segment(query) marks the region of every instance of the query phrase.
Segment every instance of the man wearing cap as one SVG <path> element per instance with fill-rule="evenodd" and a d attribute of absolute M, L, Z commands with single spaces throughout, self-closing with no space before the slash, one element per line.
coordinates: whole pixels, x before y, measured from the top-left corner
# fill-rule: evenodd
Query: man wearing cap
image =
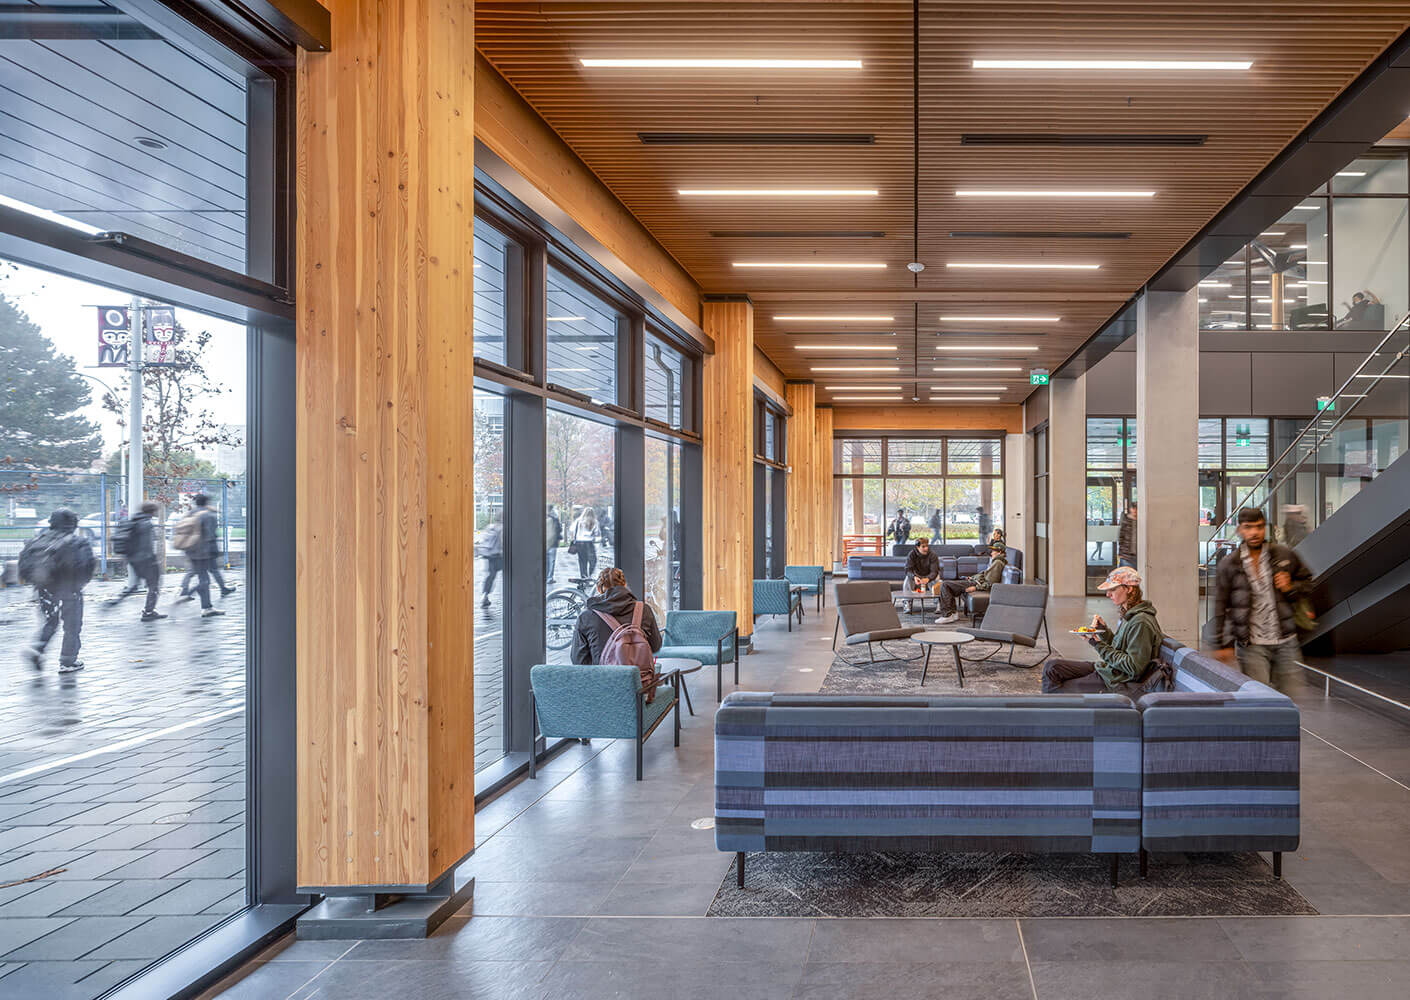
<path fill-rule="evenodd" d="M 1001 541 L 995 541 L 990 544 L 991 561 L 981 573 L 963 580 L 942 581 L 936 590 L 940 607 L 940 615 L 935 624 L 950 624 L 958 619 L 957 601 L 960 594 L 990 590 L 995 583 L 1002 582 L 1004 569 L 1006 568 L 1006 544 Z"/>
<path fill-rule="evenodd" d="M 1133 693 L 1146 681 L 1161 644 L 1163 634 L 1153 605 L 1144 599 L 1139 573 L 1131 567 L 1121 566 L 1113 570 L 1099 586 L 1119 610 L 1121 618 L 1114 634 L 1099 614 L 1093 617 L 1091 627 L 1097 630 L 1086 637 L 1100 658 L 1097 662 L 1052 658 L 1044 664 L 1042 686 L 1044 692 L 1080 693 L 1114 691 L 1120 693 Z"/>

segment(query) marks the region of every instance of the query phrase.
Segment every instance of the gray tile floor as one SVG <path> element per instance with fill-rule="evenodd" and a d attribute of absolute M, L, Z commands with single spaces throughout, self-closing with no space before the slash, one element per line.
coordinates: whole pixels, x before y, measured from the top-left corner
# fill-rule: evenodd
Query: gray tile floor
<path fill-rule="evenodd" d="M 236 571 L 228 579 L 242 589 L 219 602 L 226 616 L 200 620 L 197 602 L 170 604 L 178 579 L 169 576 L 160 608 L 172 616 L 163 622 L 142 625 L 140 598 L 133 596 L 112 610 L 102 604 L 121 584 L 96 582 L 87 591 L 81 673 L 57 675 L 57 638 L 42 672 L 20 663 L 17 651 L 31 639 L 37 620 L 29 588 L 0 590 L 0 810 L 0 997 L 89 1000 L 245 905 L 245 627 L 243 579 Z"/>
<path fill-rule="evenodd" d="M 439 998 L 768 998 L 1021 998 L 1355 997 L 1404 999 L 1410 987 L 1410 723 L 1308 688 L 1303 705 L 1303 847 L 1285 860 L 1285 875 L 1324 915 L 1286 918 L 896 920 L 722 919 L 703 916 L 732 858 L 715 850 L 711 832 L 692 829 L 691 821 L 712 813 L 711 684 L 695 684 L 698 716 L 686 719 L 680 750 L 658 736 L 646 745 L 646 781 L 634 782 L 632 746 L 613 742 L 574 747 L 477 813 L 478 852 L 466 863 L 478 880 L 474 902 L 427 941 L 281 942 L 207 994 L 225 1000 L 380 1000 L 390 995 Z M 744 659 L 741 680 L 750 689 L 816 690 L 829 664 L 832 612 L 810 613 L 802 631 L 761 621 L 754 653 Z M 1063 631 L 1086 613 L 1085 602 L 1069 600 L 1053 607 L 1057 645 L 1072 655 L 1086 649 Z M 936 689 L 954 684 L 942 673 Z"/>

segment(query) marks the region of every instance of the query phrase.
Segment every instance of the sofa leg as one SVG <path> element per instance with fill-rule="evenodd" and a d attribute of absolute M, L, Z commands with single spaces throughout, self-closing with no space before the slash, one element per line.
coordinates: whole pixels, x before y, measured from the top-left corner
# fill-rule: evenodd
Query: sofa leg
<path fill-rule="evenodd" d="M 1142 847 L 1139 852 L 1139 870 L 1140 878 L 1144 880 L 1148 877 L 1148 852 Z"/>
<path fill-rule="evenodd" d="M 636 781 L 643 781 L 643 738 L 639 735 L 636 742 Z"/>
<path fill-rule="evenodd" d="M 835 622 L 834 635 L 832 641 L 832 651 L 836 650 L 837 641 L 840 628 L 840 615 Z"/>
<path fill-rule="evenodd" d="M 737 852 L 736 861 L 737 859 L 737 886 L 742 889 L 745 884 L 745 852 Z"/>
<path fill-rule="evenodd" d="M 1273 863 L 1273 875 L 1274 879 L 1282 879 L 1282 852 L 1276 851 L 1272 853 Z"/>
<path fill-rule="evenodd" d="M 872 643 L 868 642 L 867 646 L 869 655 L 870 662 L 874 662 L 874 653 Z"/>
<path fill-rule="evenodd" d="M 1114 853 L 1110 855 L 1110 884 L 1113 889 L 1117 888 L 1119 883 L 1118 877 L 1119 855 Z"/>

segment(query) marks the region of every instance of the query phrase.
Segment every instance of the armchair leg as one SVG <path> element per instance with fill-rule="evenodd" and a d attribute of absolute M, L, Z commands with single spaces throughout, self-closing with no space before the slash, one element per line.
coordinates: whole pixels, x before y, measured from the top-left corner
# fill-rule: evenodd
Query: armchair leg
<path fill-rule="evenodd" d="M 1113 889 L 1117 888 L 1119 884 L 1118 875 L 1119 855 L 1114 853 L 1110 855 L 1110 884 Z"/>
<path fill-rule="evenodd" d="M 680 691 L 677 690 L 675 702 L 673 707 L 674 713 L 674 746 L 678 748 L 680 745 L 681 721 L 680 714 Z M 682 679 L 678 675 L 676 679 L 678 688 Z"/>
<path fill-rule="evenodd" d="M 1146 849 L 1141 848 L 1139 854 L 1139 860 L 1140 878 L 1144 880 L 1148 877 L 1148 863 L 1149 857 Z"/>
<path fill-rule="evenodd" d="M 791 633 L 791 628 L 793 621 L 793 614 L 791 609 L 786 615 L 787 625 L 787 630 Z"/>
<path fill-rule="evenodd" d="M 529 760 L 529 778 L 532 780 L 536 779 L 536 748 L 538 732 L 535 697 L 532 688 L 530 692 L 531 710 L 531 744 Z"/>
<path fill-rule="evenodd" d="M 737 870 L 737 886 L 742 889 L 745 884 L 745 852 L 736 852 Z"/>
<path fill-rule="evenodd" d="M 874 653 L 872 643 L 868 642 L 867 646 L 869 655 L 869 662 L 875 662 L 874 657 Z"/>
<path fill-rule="evenodd" d="M 1046 617 L 1045 614 L 1040 623 L 1044 635 L 1047 652 L 1047 656 L 1051 657 L 1053 651 L 1046 621 Z"/>
<path fill-rule="evenodd" d="M 1273 863 L 1273 878 L 1280 880 L 1282 877 L 1282 852 L 1276 851 L 1272 853 Z"/>
<path fill-rule="evenodd" d="M 636 729 L 637 733 L 636 740 L 636 781 L 643 781 L 643 745 L 644 741 L 643 710 L 642 696 L 639 695 L 636 700 L 636 718 L 637 724 Z"/>
<path fill-rule="evenodd" d="M 837 643 L 838 636 L 840 629 L 840 615 L 835 622 L 834 635 L 832 641 L 832 650 L 835 651 Z"/>

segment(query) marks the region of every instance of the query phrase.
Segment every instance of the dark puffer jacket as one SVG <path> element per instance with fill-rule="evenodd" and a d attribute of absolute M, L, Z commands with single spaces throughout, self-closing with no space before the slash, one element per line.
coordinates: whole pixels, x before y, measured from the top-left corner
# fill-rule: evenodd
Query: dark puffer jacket
<path fill-rule="evenodd" d="M 597 594 L 589 598 L 579 616 L 572 641 L 571 662 L 575 664 L 595 664 L 600 662 L 602 653 L 614 630 L 595 612 L 599 611 L 615 619 L 619 625 L 629 625 L 632 618 L 636 599 L 627 587 L 614 587 L 601 594 Z M 650 605 L 644 605 L 641 626 L 647 640 L 654 653 L 662 647 L 662 637 Z"/>
<path fill-rule="evenodd" d="M 1250 584 L 1243 564 L 1242 545 L 1226 555 L 1219 563 L 1216 573 L 1214 632 L 1221 646 L 1226 648 L 1249 640 L 1252 597 Z M 1296 631 L 1293 603 L 1298 598 L 1306 595 L 1311 589 L 1312 573 L 1292 549 L 1277 543 L 1265 543 L 1262 558 L 1271 561 L 1272 573 L 1288 572 L 1293 580 L 1289 592 L 1285 593 L 1274 587 L 1281 636 L 1294 635 Z"/>

